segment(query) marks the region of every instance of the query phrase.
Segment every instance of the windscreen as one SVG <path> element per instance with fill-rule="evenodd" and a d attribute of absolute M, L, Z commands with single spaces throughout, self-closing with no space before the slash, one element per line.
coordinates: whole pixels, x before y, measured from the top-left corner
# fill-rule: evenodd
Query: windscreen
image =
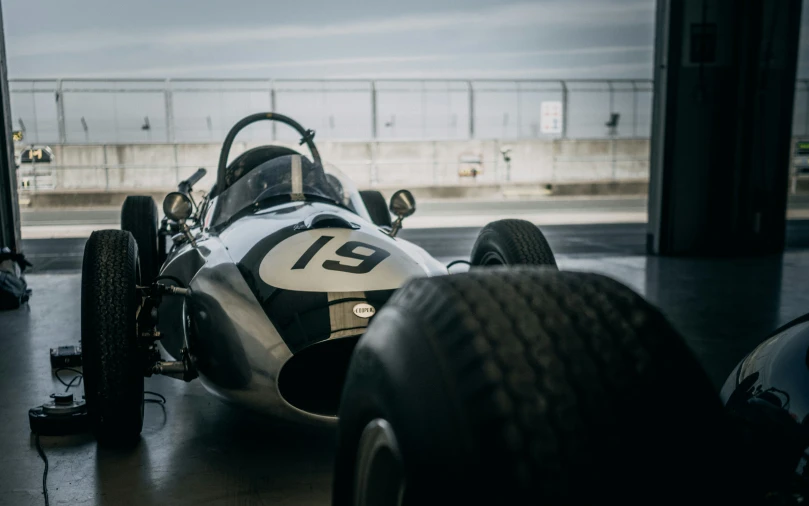
<path fill-rule="evenodd" d="M 280 203 L 291 201 L 311 201 L 331 202 L 348 209 L 369 221 L 370 218 L 355 184 L 334 166 L 329 165 L 325 168 L 300 155 L 289 155 L 275 158 L 254 168 L 221 193 L 214 225 L 227 221 L 240 211 L 256 203 L 266 203 L 271 205 L 274 200 Z"/>

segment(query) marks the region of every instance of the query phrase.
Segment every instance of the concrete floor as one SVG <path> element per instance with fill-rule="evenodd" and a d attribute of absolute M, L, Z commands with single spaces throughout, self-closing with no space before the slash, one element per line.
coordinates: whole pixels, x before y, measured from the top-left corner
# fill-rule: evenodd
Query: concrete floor
<path fill-rule="evenodd" d="M 198 382 L 187 384 L 166 378 L 149 378 L 146 387 L 168 397 L 165 414 L 159 405 L 147 404 L 143 440 L 134 451 L 120 453 L 99 449 L 90 436 L 41 438 L 51 465 L 49 481 L 51 504 L 125 505 L 172 504 L 219 505 L 266 504 L 327 505 L 330 497 L 333 433 L 285 425 L 233 409 L 208 395 Z M 791 250 L 782 256 L 739 259 L 698 259 L 652 258 L 642 255 L 642 228 L 561 227 L 547 231 L 562 269 L 601 272 L 623 281 L 660 307 L 682 333 L 718 387 L 736 362 L 771 330 L 809 309 L 809 252 L 804 241 L 809 225 L 792 223 Z M 48 348 L 79 342 L 79 310 L 80 276 L 73 263 L 51 265 L 61 270 L 40 269 L 28 278 L 34 294 L 29 307 L 0 314 L 0 396 L 3 400 L 0 429 L 0 505 L 41 505 L 42 466 L 28 428 L 27 409 L 46 401 L 49 394 L 62 388 L 50 373 Z M 476 230 L 457 230 L 459 237 L 449 240 L 445 231 L 419 231 L 409 237 L 443 259 L 467 255 Z M 65 256 L 83 244 L 62 243 Z"/>

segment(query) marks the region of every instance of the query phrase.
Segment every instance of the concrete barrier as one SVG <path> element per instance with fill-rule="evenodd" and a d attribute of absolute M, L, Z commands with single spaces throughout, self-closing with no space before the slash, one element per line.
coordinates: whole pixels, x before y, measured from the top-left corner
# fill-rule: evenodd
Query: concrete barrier
<path fill-rule="evenodd" d="M 439 186 L 470 186 L 507 183 L 558 183 L 580 181 L 636 179 L 648 177 L 648 154 L 649 144 L 647 139 L 627 139 L 555 140 L 525 139 L 506 142 L 498 140 L 440 141 L 361 141 L 321 142 L 319 146 L 324 162 L 337 166 L 363 188 L 405 185 L 416 187 Z M 214 182 L 220 144 L 202 143 L 195 144 L 63 145 L 52 145 L 55 163 L 36 165 L 33 175 L 30 165 L 21 166 L 21 177 L 32 191 L 93 189 L 100 190 L 169 189 L 200 167 L 208 168 L 209 173 L 200 185 L 205 188 Z M 472 165 L 471 160 L 478 160 L 476 178 L 462 177 L 458 172 Z M 236 142 L 233 147 L 231 158 L 257 144 Z M 302 149 L 295 144 L 284 144 L 295 149 Z"/>
<path fill-rule="evenodd" d="M 388 199 L 397 189 L 408 188 L 418 200 L 473 199 L 508 200 L 531 199 L 542 197 L 582 195 L 605 196 L 642 196 L 647 194 L 648 181 L 642 180 L 615 182 L 582 182 L 549 184 L 523 183 L 484 184 L 456 186 L 410 186 L 406 184 L 381 186 L 375 187 Z M 169 190 L 137 188 L 129 190 L 112 190 L 108 191 L 94 190 L 60 190 L 36 192 L 23 192 L 20 196 L 20 205 L 24 208 L 79 208 L 120 207 L 128 195 L 151 195 L 159 205 Z M 197 199 L 203 197 L 203 192 L 194 192 Z"/>

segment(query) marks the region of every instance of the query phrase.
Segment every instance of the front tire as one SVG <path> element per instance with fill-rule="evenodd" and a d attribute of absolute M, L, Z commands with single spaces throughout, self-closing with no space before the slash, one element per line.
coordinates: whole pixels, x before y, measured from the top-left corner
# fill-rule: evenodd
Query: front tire
<path fill-rule="evenodd" d="M 138 282 L 138 247 L 130 232 L 116 230 L 93 231 L 85 247 L 82 272 L 81 315 L 81 340 L 86 402 L 90 423 L 100 444 L 123 445 L 137 441 L 142 428 L 143 417 L 144 369 L 144 354 L 139 345 L 136 329 L 136 314 L 139 302 L 136 286 Z"/>
<path fill-rule="evenodd" d="M 721 478 L 722 407 L 706 375 L 677 334 L 659 312 L 625 286 L 600 275 L 527 268 L 477 270 L 469 273 L 408 281 L 378 313 L 354 351 L 341 401 L 333 505 L 347 506 L 364 497 L 398 498 L 377 504 L 646 504 L 650 503 L 683 504 L 698 496 L 710 501 L 728 485 Z M 376 429 L 368 445 L 368 431 L 381 425 L 390 427 L 390 436 Z"/>
<path fill-rule="evenodd" d="M 156 276 L 161 265 L 158 250 L 158 213 L 156 204 L 151 196 L 128 196 L 125 200 L 121 212 L 121 229 L 129 232 L 133 235 L 138 247 L 141 274 L 143 283 L 151 283 Z"/>
<path fill-rule="evenodd" d="M 515 219 L 506 219 L 490 223 L 481 230 L 473 247 L 471 258 L 471 265 L 476 266 L 521 265 L 539 265 L 557 267 L 554 255 L 544 235 L 537 226 L 528 221 Z"/>

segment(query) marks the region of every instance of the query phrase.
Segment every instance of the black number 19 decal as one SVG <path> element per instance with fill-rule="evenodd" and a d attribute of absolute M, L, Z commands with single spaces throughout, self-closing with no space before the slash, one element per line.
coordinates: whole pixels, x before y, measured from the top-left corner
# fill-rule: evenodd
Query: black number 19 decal
<path fill-rule="evenodd" d="M 364 274 L 369 272 L 391 254 L 387 250 L 359 241 L 348 241 L 337 249 L 335 253 L 341 257 L 353 259 L 362 261 L 357 265 L 347 265 L 335 260 L 326 260 L 321 266 L 328 270 L 346 272 L 356 274 Z M 293 266 L 291 270 L 304 269 L 310 261 L 319 251 L 327 243 L 335 237 L 332 236 L 321 236 L 310 246 L 296 262 Z M 369 255 L 356 251 L 359 247 L 373 251 Z"/>

